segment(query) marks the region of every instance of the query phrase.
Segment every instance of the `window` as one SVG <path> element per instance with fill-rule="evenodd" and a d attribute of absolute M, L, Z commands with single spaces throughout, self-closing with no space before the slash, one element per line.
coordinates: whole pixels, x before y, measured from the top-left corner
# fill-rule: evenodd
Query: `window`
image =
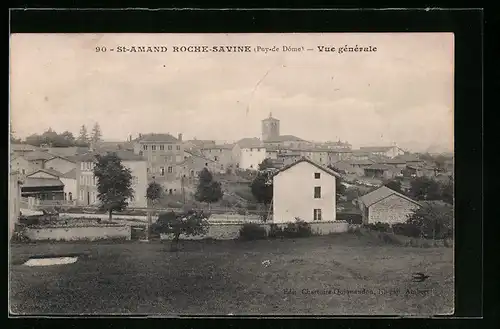
<path fill-rule="evenodd" d="M 139 151 L 139 155 L 142 156 L 143 156 L 143 151 Z"/>
<path fill-rule="evenodd" d="M 147 168 L 147 173 L 150 173 L 150 168 Z"/>
<path fill-rule="evenodd" d="M 322 213 L 321 209 L 314 209 L 313 214 L 314 217 L 312 218 L 316 221 L 317 220 L 322 220 Z"/>
<path fill-rule="evenodd" d="M 96 186 L 97 186 L 97 177 L 95 176 L 93 176 L 93 185 Z"/>
<path fill-rule="evenodd" d="M 253 150 L 253 148 L 250 148 L 250 152 L 254 151 Z"/>
<path fill-rule="evenodd" d="M 164 167 L 160 167 L 160 175 L 163 176 L 164 176 L 165 172 L 165 168 Z"/>
<path fill-rule="evenodd" d="M 147 145 L 143 145 L 143 150 L 147 150 L 148 148 L 148 146 Z"/>
<path fill-rule="evenodd" d="M 168 145 L 168 150 L 172 150 L 172 145 Z"/>
<path fill-rule="evenodd" d="M 82 189 L 80 189 L 79 198 L 80 201 L 83 201 L 84 199 L 84 190 Z"/>
<path fill-rule="evenodd" d="M 85 185 L 84 178 L 84 176 L 80 176 L 80 185 Z"/>
<path fill-rule="evenodd" d="M 221 170 L 224 170 L 224 165 L 222 165 L 220 166 Z"/>
<path fill-rule="evenodd" d="M 138 177 L 136 176 L 132 176 L 132 181 L 134 185 L 137 185 L 138 183 Z"/>
<path fill-rule="evenodd" d="M 24 176 L 25 172 L 25 169 L 22 169 L 22 173 Z"/>
<path fill-rule="evenodd" d="M 71 201 L 73 200 L 72 193 L 73 192 L 69 192 L 68 195 L 68 200 Z"/>
<path fill-rule="evenodd" d="M 222 152 L 222 149 L 218 150 L 221 152 Z"/>
<path fill-rule="evenodd" d="M 160 150 L 164 150 L 164 145 L 160 145 L 159 148 Z"/>
<path fill-rule="evenodd" d="M 173 172 L 173 168 L 170 166 L 167 168 L 168 172 L 168 173 L 172 173 Z"/>
<path fill-rule="evenodd" d="M 214 156 L 214 160 L 217 161 L 219 160 L 218 156 Z"/>
<path fill-rule="evenodd" d="M 152 145 L 151 148 L 151 150 L 156 151 L 156 145 Z"/>
<path fill-rule="evenodd" d="M 314 186 L 314 198 L 321 198 L 321 188 L 320 186 L 316 186 L 315 188 Z"/>
<path fill-rule="evenodd" d="M 315 173 L 314 176 L 315 179 L 320 179 L 320 173 Z"/>
<path fill-rule="evenodd" d="M 180 150 L 180 145 L 177 145 L 176 148 L 176 150 Z"/>

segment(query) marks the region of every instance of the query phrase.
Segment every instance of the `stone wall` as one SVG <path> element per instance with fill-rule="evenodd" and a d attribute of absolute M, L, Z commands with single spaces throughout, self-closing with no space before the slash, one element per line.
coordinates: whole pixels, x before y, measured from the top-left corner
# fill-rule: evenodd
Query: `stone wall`
<path fill-rule="evenodd" d="M 70 241 L 86 240 L 95 241 L 93 240 L 121 239 L 130 240 L 131 236 L 131 227 L 126 225 L 114 226 L 105 225 L 107 226 L 90 226 L 68 227 L 49 227 L 51 226 L 36 228 L 26 228 L 26 235 L 29 239 L 34 241 L 43 240 Z"/>
<path fill-rule="evenodd" d="M 226 223 L 222 224 L 216 223 L 211 223 L 207 234 L 203 236 L 185 236 L 181 235 L 180 239 L 189 240 L 197 240 L 211 238 L 209 239 L 224 240 L 229 240 L 238 239 L 240 230 L 244 224 L 242 223 Z M 325 235 L 333 233 L 342 233 L 348 231 L 349 223 L 342 221 L 331 222 L 310 223 L 313 234 L 320 235 Z M 162 240 L 168 240 L 172 239 L 172 235 L 162 234 L 160 236 Z M 270 224 L 259 224 L 262 226 L 269 232 L 270 228 Z M 286 227 L 286 223 L 276 224 L 281 227 Z"/>

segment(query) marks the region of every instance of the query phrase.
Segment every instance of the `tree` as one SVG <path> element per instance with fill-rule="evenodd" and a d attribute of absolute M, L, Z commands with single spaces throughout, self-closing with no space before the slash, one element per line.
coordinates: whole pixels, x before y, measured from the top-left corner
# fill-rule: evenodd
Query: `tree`
<path fill-rule="evenodd" d="M 92 135 L 91 140 L 93 143 L 97 143 L 97 142 L 101 141 L 102 137 L 102 135 L 101 130 L 99 124 L 96 122 L 92 130 Z"/>
<path fill-rule="evenodd" d="M 268 171 L 259 172 L 250 185 L 251 191 L 257 202 L 261 203 L 267 206 L 272 202 L 273 194 L 273 188 L 272 173 Z"/>
<path fill-rule="evenodd" d="M 400 179 L 394 179 L 386 182 L 385 182 L 384 186 L 385 186 L 399 193 L 403 193 L 402 188 L 402 183 Z"/>
<path fill-rule="evenodd" d="M 160 214 L 156 223 L 151 227 L 155 232 L 165 234 L 172 234 L 173 236 L 171 247 L 171 251 L 177 251 L 180 235 L 190 236 L 203 235 L 207 233 L 208 229 L 208 223 L 207 216 L 202 212 L 190 210 L 179 214 L 174 213 L 173 211 Z"/>
<path fill-rule="evenodd" d="M 13 143 L 20 143 L 21 141 L 20 139 L 15 137 L 15 132 L 12 125 L 12 122 L 10 122 L 10 142 Z"/>
<path fill-rule="evenodd" d="M 420 229 L 421 237 L 436 239 L 442 239 L 451 238 L 453 235 L 453 207 L 444 203 L 426 203 L 409 216 L 407 223 L 411 224 Z"/>
<path fill-rule="evenodd" d="M 342 183 L 342 178 L 338 177 L 335 178 L 336 182 L 336 200 L 339 201 L 340 197 L 344 195 L 345 193 L 346 188 Z M 331 165 L 329 165 L 328 168 L 333 171 L 336 172 L 338 171 Z"/>
<path fill-rule="evenodd" d="M 82 125 L 79 132 L 79 136 L 77 140 L 78 144 L 83 145 L 81 146 L 88 145 L 89 141 L 87 129 L 85 125 Z"/>
<path fill-rule="evenodd" d="M 154 208 L 158 200 L 162 197 L 163 193 L 163 189 L 162 189 L 161 185 L 153 181 L 148 185 L 146 193 L 146 197 L 148 201 L 148 206 L 153 206 L 153 209 Z M 149 210 L 147 213 L 148 230 L 147 228 L 148 240 L 151 226 L 151 214 Z"/>
<path fill-rule="evenodd" d="M 269 169 L 273 169 L 274 167 L 270 158 L 265 158 L 258 166 L 258 170 L 261 171 Z"/>
<path fill-rule="evenodd" d="M 443 184 L 441 188 L 441 199 L 445 202 L 449 204 L 453 204 L 454 196 L 454 184 L 452 176 L 450 176 L 449 181 Z"/>
<path fill-rule="evenodd" d="M 415 199 L 420 200 L 438 200 L 441 198 L 440 191 L 440 187 L 438 183 L 434 180 L 426 177 L 417 177 L 411 181 L 410 186 L 410 193 Z"/>
<path fill-rule="evenodd" d="M 100 208 L 107 211 L 109 214 L 109 220 L 112 220 L 112 211 L 123 211 L 128 205 L 128 200 L 134 199 L 134 191 L 132 188 L 132 179 L 131 170 L 123 165 L 116 153 L 108 153 L 106 156 L 96 155 L 96 162 L 93 170 L 94 174 L 97 179 L 98 197 L 101 203 Z"/>
<path fill-rule="evenodd" d="M 213 180 L 213 176 L 207 168 L 204 168 L 199 175 L 199 181 L 195 195 L 195 199 L 200 202 L 206 202 L 210 207 L 210 203 L 218 202 L 223 196 L 223 192 L 221 186 L 219 182 Z"/>

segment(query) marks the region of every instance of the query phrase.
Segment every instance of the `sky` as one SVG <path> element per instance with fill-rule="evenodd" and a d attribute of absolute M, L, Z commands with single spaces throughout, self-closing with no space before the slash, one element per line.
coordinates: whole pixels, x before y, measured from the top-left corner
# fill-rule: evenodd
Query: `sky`
<path fill-rule="evenodd" d="M 34 133 L 41 133 L 50 127 L 57 132 L 68 130 L 77 136 L 82 124 L 90 129 L 98 121 L 105 140 L 123 140 L 141 133 L 183 133 L 184 139 L 207 139 L 233 141 L 246 137 L 261 137 L 261 120 L 271 115 L 280 120 L 281 134 L 291 134 L 307 140 L 320 141 L 348 141 L 355 147 L 395 144 L 408 150 L 441 152 L 453 150 L 454 40 L 452 33 L 408 33 L 368 34 L 339 33 L 335 34 L 12 34 L 10 41 L 10 109 L 12 126 L 16 136 L 23 138 Z M 253 52 L 230 53 L 173 52 L 173 46 L 189 46 L 250 45 Z M 135 46 L 167 46 L 168 52 L 158 53 L 116 52 L 118 46 Z M 377 47 L 376 52 L 338 52 L 339 47 L 347 46 Z M 276 45 L 278 52 L 254 52 L 257 46 L 271 48 Z M 285 52 L 282 46 L 305 47 L 302 52 Z M 336 52 L 318 52 L 318 46 L 335 47 Z M 106 47 L 106 52 L 96 52 L 96 47 Z"/>

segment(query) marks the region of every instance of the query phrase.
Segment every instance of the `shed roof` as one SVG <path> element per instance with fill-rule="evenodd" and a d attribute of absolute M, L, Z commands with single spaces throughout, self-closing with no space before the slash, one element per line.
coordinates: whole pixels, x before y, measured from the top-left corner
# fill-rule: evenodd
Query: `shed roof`
<path fill-rule="evenodd" d="M 24 180 L 24 184 L 22 186 L 23 188 L 28 187 L 46 187 L 53 186 L 57 187 L 64 186 L 64 184 L 58 179 L 46 178 L 36 178 L 28 177 Z"/>
<path fill-rule="evenodd" d="M 362 196 L 358 199 L 367 207 L 369 207 L 374 204 L 377 203 L 386 198 L 393 195 L 396 195 L 404 199 L 414 203 L 418 205 L 420 205 L 419 203 L 412 199 L 387 187 L 383 186 Z"/>

